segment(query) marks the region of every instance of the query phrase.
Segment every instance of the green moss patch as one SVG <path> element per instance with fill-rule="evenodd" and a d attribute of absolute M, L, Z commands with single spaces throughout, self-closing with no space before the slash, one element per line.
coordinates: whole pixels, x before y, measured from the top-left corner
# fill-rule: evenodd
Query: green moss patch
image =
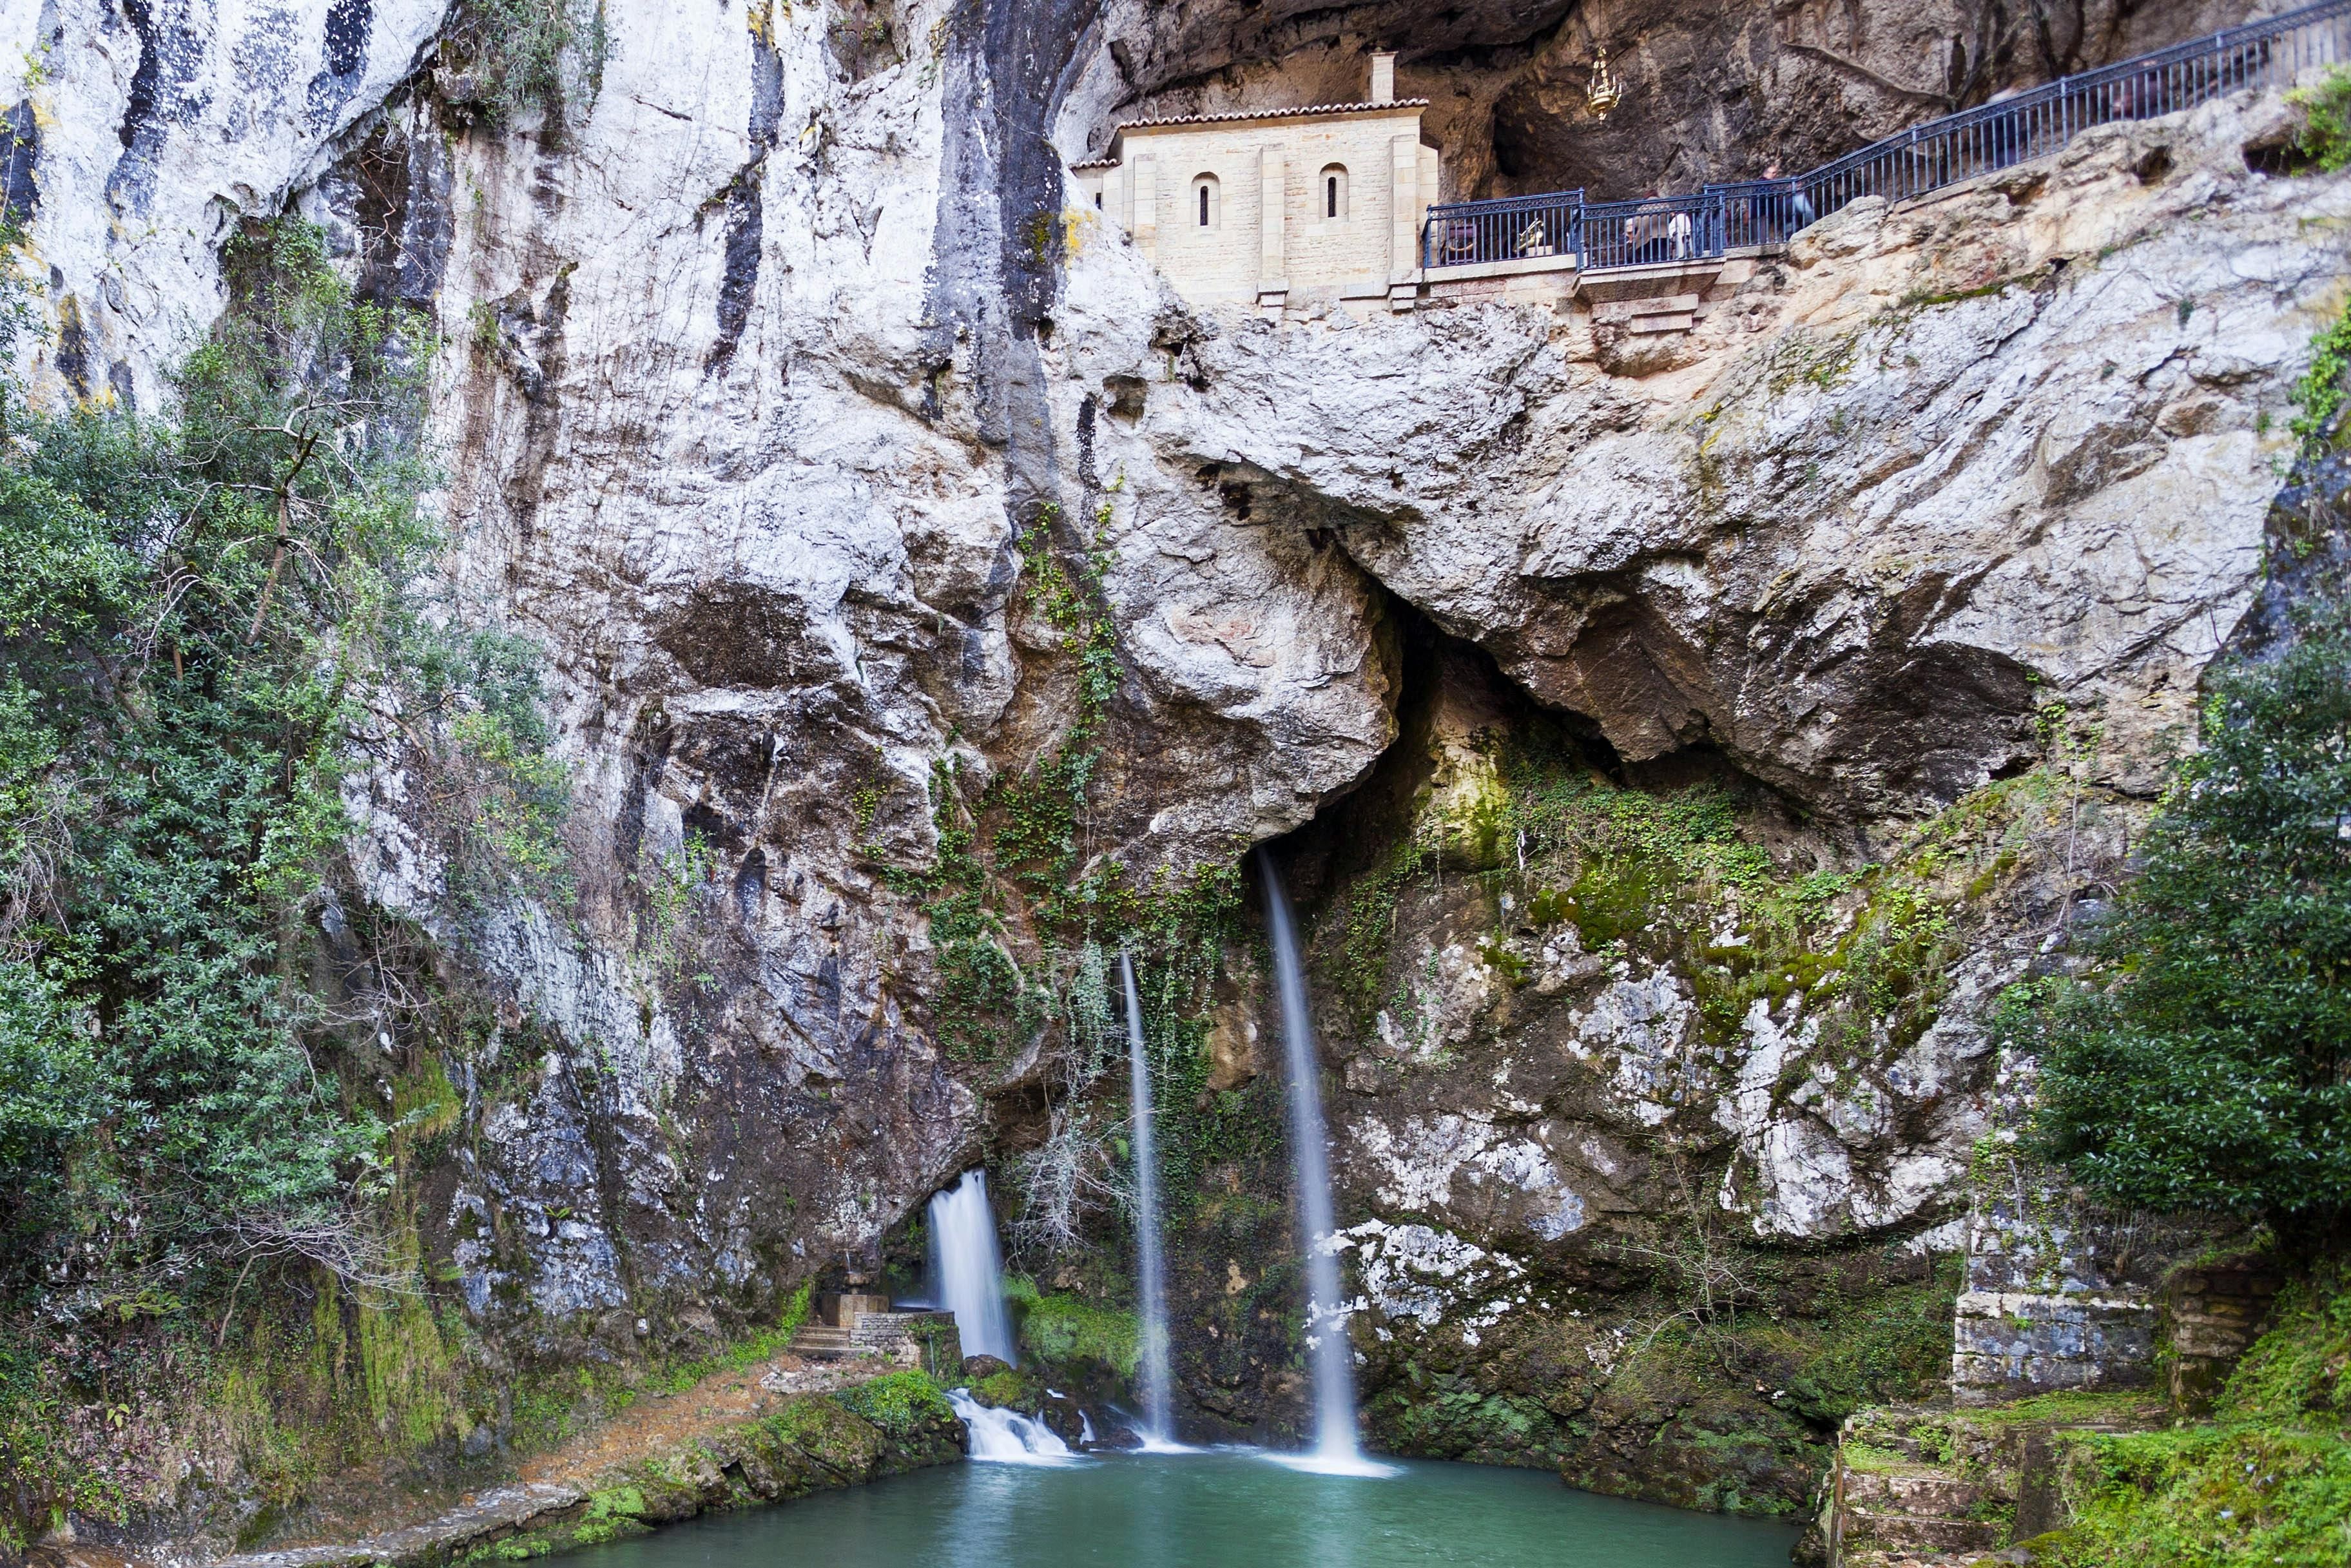
<path fill-rule="evenodd" d="M 896 1438 L 910 1437 L 926 1423 L 955 1419 L 939 1384 L 921 1371 L 908 1370 L 890 1374 L 842 1392 L 836 1397 L 842 1406 Z"/>
<path fill-rule="evenodd" d="M 2072 1498 L 2077 1522 L 2047 1542 L 2040 1560 L 2066 1568 L 2244 1568 L 2282 1564 L 2288 1568 L 2337 1568 L 2351 1558 L 2351 1448 L 2340 1433 L 2251 1425 L 2087 1437 L 2081 1444 L 2087 1465 L 2076 1466 Z"/>
<path fill-rule="evenodd" d="M 1087 1360 L 1102 1363 L 1126 1378 L 1133 1377 L 1139 1356 L 1140 1331 L 1134 1313 L 1103 1307 L 1070 1294 L 1042 1296 L 1028 1306 L 1019 1331 L 1023 1347 L 1043 1362 L 1064 1364 Z"/>

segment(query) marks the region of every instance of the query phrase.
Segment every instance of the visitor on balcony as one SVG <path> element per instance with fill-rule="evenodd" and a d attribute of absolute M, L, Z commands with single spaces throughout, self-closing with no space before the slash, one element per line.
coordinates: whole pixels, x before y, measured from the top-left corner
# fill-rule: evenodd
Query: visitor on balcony
<path fill-rule="evenodd" d="M 1815 221 L 1815 209 L 1800 181 L 1788 181 L 1784 193 L 1774 193 L 1764 199 L 1766 211 L 1771 214 L 1766 224 L 1758 225 L 1758 243 L 1783 243 L 1789 236 Z M 1781 164 L 1775 161 L 1766 165 L 1762 177 L 1765 182 L 1780 182 L 1782 178 Z"/>
<path fill-rule="evenodd" d="M 1674 254 L 1673 221 L 1678 217 L 1681 222 L 1681 239 L 1686 245 L 1688 227 L 1687 214 L 1677 213 L 1655 187 L 1644 193 L 1641 204 L 1625 223 L 1625 246 L 1628 264 L 1646 265 L 1664 262 Z"/>

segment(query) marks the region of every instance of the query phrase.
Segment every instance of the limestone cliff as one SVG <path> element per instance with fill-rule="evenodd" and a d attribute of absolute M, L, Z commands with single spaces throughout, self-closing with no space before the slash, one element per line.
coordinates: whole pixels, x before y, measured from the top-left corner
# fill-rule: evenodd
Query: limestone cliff
<path fill-rule="evenodd" d="M 1315 908 L 1347 1233 L 1370 1310 L 1358 1329 L 1381 1435 L 1416 1449 L 1585 1465 L 1593 1483 L 1728 1506 L 1794 1506 L 1818 1430 L 1736 1360 L 1680 1368 L 1680 1392 L 1611 1385 L 1626 1348 L 1672 1311 L 1649 1281 L 1689 1216 L 1799 1262 L 1767 1299 L 1931 1290 L 2000 1082 L 1979 1014 L 2112 862 L 2194 710 L 2198 675 L 2251 601 L 2304 345 L 2339 306 L 2351 181 L 2260 172 L 2287 110 L 2252 98 L 2092 134 L 2064 154 L 1896 208 L 1860 202 L 1716 285 L 1691 333 L 1637 343 L 1593 308 L 1455 300 L 1390 319 L 1195 317 L 1061 183 L 1122 106 L 1264 101 L 1293 50 L 1305 84 L 1374 34 L 1452 96 L 1440 131 L 1463 188 L 1689 180 L 1826 152 L 1964 97 L 2184 33 L 2203 13 L 2115 10 L 2032 47 L 1967 7 L 1864 18 L 1860 43 L 1806 8 L 1772 45 L 1727 12 L 1359 8 L 1342 26 L 1264 10 L 1094 5 L 608 0 L 552 89 L 501 118 L 478 101 L 465 34 L 437 0 L 260 5 L 49 0 L 5 18 L 0 97 L 26 127 L 9 178 L 54 329 L 36 369 L 48 395 L 154 412 L 224 300 L 217 246 L 239 225 L 291 212 L 322 225 L 366 295 L 426 314 L 442 336 L 428 431 L 451 540 L 451 604 L 541 646 L 569 790 L 570 904 L 508 906 L 469 953 L 496 1027 L 446 1070 L 464 1108 L 450 1157 L 423 1182 L 423 1241 L 471 1333 L 528 1360 L 705 1344 L 762 1321 L 817 1270 L 866 1256 L 944 1180 L 1047 1138 L 1066 1094 L 1073 936 L 1211 883 L 1249 845 L 1284 837 Z M 1274 1166 L 1249 1139 L 1203 1152 L 1188 1275 L 1192 1412 L 1268 1432 L 1292 1419 L 1283 1216 L 1243 1174 Z M 1704 785 L 1728 815 L 1689 843 L 1751 848 L 1744 882 L 1677 862 L 1678 925 L 1609 924 L 1567 827 L 1529 863 L 1523 802 L 1576 779 L 1663 801 Z M 446 881 L 398 756 L 351 776 L 351 892 L 455 945 Z M 1241 940 L 1189 995 L 1221 1094 L 1251 1093 L 1256 963 Z M 1637 109 L 1588 136 L 1559 102 L 1600 33 L 1631 66 Z M 1771 954 L 1786 982 L 1737 971 L 1771 885 L 1814 886 Z M 1868 934 L 1910 949 L 1898 993 L 1836 988 Z M 1036 813 L 1026 858 L 971 864 L 972 822 Z M 1746 96 L 1700 107 L 1675 62 L 1697 50 Z M 1468 1412 L 1456 1432 L 1411 1409 L 1435 1375 Z M 1895 69 L 1927 33 L 1953 41 L 1932 83 Z M 1627 1438 L 1683 1422 L 1664 1459 Z M 987 921 L 942 925 L 964 893 Z"/>

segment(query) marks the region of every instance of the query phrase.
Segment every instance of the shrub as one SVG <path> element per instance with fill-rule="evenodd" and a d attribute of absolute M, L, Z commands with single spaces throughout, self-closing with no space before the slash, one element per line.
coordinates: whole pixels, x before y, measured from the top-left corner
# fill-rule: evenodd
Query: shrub
<path fill-rule="evenodd" d="M 2351 1188 L 2351 638 L 2338 612 L 2271 666 L 2240 666 L 2213 679 L 2200 751 L 2181 767 L 2145 845 L 2144 868 L 2086 944 L 2094 967 L 2084 978 L 2043 978 L 2011 989 L 1998 1023 L 2008 1039 L 2043 1057 L 2042 1099 L 2035 1131 L 2045 1150 L 2112 1202 L 2164 1210 L 2227 1211 L 2304 1228 L 2340 1214 Z"/>
<path fill-rule="evenodd" d="M 953 1419 L 953 1412 L 937 1384 L 923 1371 L 907 1370 L 889 1374 L 847 1389 L 833 1396 L 844 1406 L 900 1440 L 909 1437 L 923 1424 Z"/>
<path fill-rule="evenodd" d="M 431 752 L 447 766 L 434 788 L 484 885 L 550 846 L 562 781 L 545 763 L 536 660 L 523 645 L 455 632 L 422 597 L 443 533 L 415 503 L 429 478 L 414 452 L 431 340 L 410 317 L 361 301 L 327 262 L 319 232 L 290 221 L 248 229 L 222 253 L 232 308 L 177 373 L 172 418 L 143 420 L 106 406 L 47 413 L 0 380 L 0 1295 L 71 1283 L 96 1302 L 120 1288 L 160 1312 L 151 1283 L 167 1270 L 173 1296 L 197 1297 L 255 1258 L 302 1256 L 348 1274 L 392 1268 L 364 1215 L 389 1176 L 379 1152 L 391 1112 L 336 1075 L 342 1058 L 329 1005 L 350 964 L 329 950 L 371 919 L 354 898 L 330 898 L 350 830 L 340 789 L 354 756 Z M 52 1270 L 70 1238 L 71 1268 Z"/>
<path fill-rule="evenodd" d="M 590 0 L 462 0 L 444 30 L 441 49 L 450 68 L 443 81 L 454 106 L 498 126 L 528 109 L 553 110 L 564 98 L 566 61 L 574 61 L 592 97 L 600 83 L 610 47 L 601 6 Z"/>
<path fill-rule="evenodd" d="M 2322 445 L 2346 397 L 2346 372 L 2351 372 L 2351 310 L 2347 310 L 2312 340 L 2312 361 L 2293 390 L 2292 397 L 2300 412 L 2291 423 L 2291 430 L 2305 453 Z"/>
<path fill-rule="evenodd" d="M 2351 166 L 2351 72 L 2339 68 L 2329 70 L 2315 88 L 2297 89 L 2288 95 L 2289 101 L 2304 111 L 2304 123 L 2296 136 L 2296 148 L 2323 172 L 2337 172 Z"/>

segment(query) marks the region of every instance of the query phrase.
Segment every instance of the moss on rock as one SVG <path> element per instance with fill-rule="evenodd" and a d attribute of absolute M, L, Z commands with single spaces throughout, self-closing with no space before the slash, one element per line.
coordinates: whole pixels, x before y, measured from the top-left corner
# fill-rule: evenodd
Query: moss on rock
<path fill-rule="evenodd" d="M 1091 1360 L 1114 1370 L 1122 1379 L 1133 1377 L 1139 1356 L 1140 1335 L 1137 1319 L 1132 1312 L 1108 1308 L 1069 1293 L 1041 1296 L 1029 1305 L 1019 1330 L 1023 1347 L 1043 1362 L 1059 1365 Z"/>
<path fill-rule="evenodd" d="M 512 1535 L 474 1545 L 461 1559 L 468 1563 L 518 1561 L 614 1540 L 698 1514 L 793 1498 L 959 1458 L 965 1433 L 935 1383 L 921 1372 L 901 1370 L 831 1394 L 790 1397 L 781 1407 L 642 1457 L 604 1473 L 586 1500 Z"/>

